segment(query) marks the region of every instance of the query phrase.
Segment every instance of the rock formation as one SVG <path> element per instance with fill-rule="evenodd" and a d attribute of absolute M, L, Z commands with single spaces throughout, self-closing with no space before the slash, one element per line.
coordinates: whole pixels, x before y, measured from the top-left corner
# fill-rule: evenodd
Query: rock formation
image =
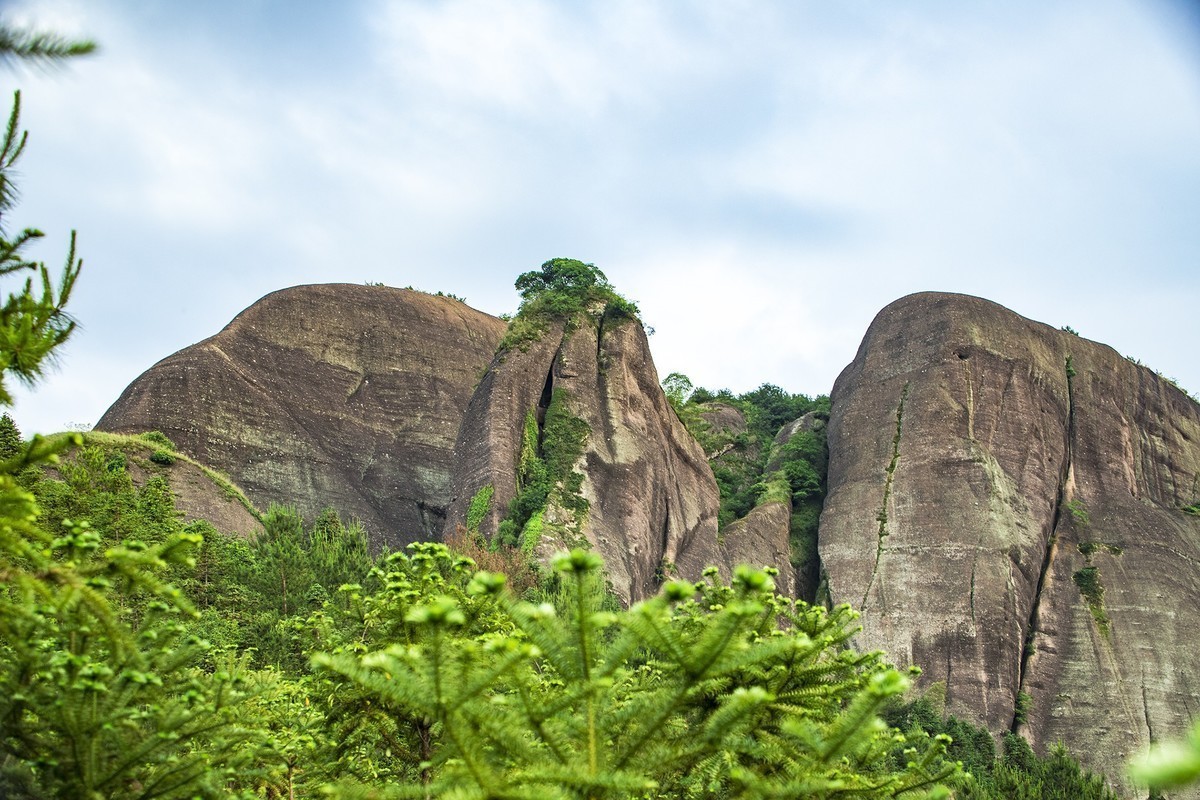
<path fill-rule="evenodd" d="M 524 350 L 515 347 L 500 354 L 484 377 L 469 406 L 458 441 L 454 484 L 456 497 L 448 516 L 447 525 L 465 524 L 469 500 L 488 484 L 494 491 L 489 513 L 479 526 L 483 535 L 491 537 L 518 491 L 517 478 L 524 422 L 531 411 L 542 423 L 552 400 L 565 403 L 567 413 L 586 424 L 587 435 L 574 469 L 582 474 L 580 493 L 588 509 L 576 517 L 551 503 L 541 541 L 530 544 L 541 554 L 577 543 L 572 536 L 588 541 L 604 558 L 613 588 L 626 602 L 653 594 L 664 578 L 677 574 L 695 579 L 707 565 L 725 562 L 716 537 L 717 487 L 700 448 L 680 423 L 661 390 L 643 329 L 634 321 L 613 322 L 587 315 L 573 330 L 564 331 L 563 323 L 553 324 Z"/>
<path fill-rule="evenodd" d="M 792 508 L 790 502 L 765 502 L 755 507 L 744 517 L 731 523 L 724 528 L 721 535 L 727 554 L 726 559 L 733 564 L 746 563 L 756 566 L 769 565 L 779 570 L 775 580 L 777 592 L 793 597 L 798 596 L 798 573 L 791 567 L 790 536 L 790 520 Z"/>
<path fill-rule="evenodd" d="M 829 430 L 829 489 L 820 527 L 820 559 L 833 602 L 849 602 L 862 611 L 861 647 L 884 649 L 896 663 L 921 665 L 924 685 L 944 681 L 949 710 L 993 730 L 1019 729 L 1040 749 L 1061 740 L 1089 766 L 1120 782 L 1126 757 L 1149 740 L 1180 735 L 1200 708 L 1200 652 L 1193 637 L 1200 624 L 1200 519 L 1181 510 L 1200 499 L 1200 408 L 1179 389 L 1101 344 L 1031 321 L 983 299 L 927 292 L 900 299 L 877 315 L 858 352 L 835 385 Z"/>
<path fill-rule="evenodd" d="M 117 432 L 163 431 L 187 454 L 230 475 L 260 508 L 274 502 L 295 504 L 309 517 L 327 504 L 362 521 L 374 541 L 394 546 L 439 535 L 449 497 L 452 449 L 466 405 L 503 332 L 504 323 L 450 298 L 385 287 L 338 284 L 295 287 L 270 294 L 237 316 L 222 332 L 160 361 L 130 385 L 98 423 L 97 430 Z"/>

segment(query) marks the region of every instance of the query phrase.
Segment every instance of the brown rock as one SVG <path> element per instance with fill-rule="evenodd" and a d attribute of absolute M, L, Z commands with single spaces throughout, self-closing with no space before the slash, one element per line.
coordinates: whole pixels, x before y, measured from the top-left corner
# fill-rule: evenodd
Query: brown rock
<path fill-rule="evenodd" d="M 721 535 L 726 552 L 726 559 L 731 565 L 746 564 L 758 568 L 769 566 L 779 570 L 774 579 L 777 592 L 793 597 L 797 596 L 797 575 L 790 563 L 790 544 L 789 540 L 791 508 L 790 503 L 768 502 L 757 506 L 744 517 L 726 526 Z"/>
<path fill-rule="evenodd" d="M 1149 740 L 1180 734 L 1200 703 L 1200 652 L 1192 638 L 1200 622 L 1200 520 L 1178 510 L 1196 499 L 1200 467 L 1200 407 L 1173 386 L 1102 345 L 1021 317 L 993 303 L 968 296 L 925 293 L 902 298 L 878 314 L 853 361 L 836 382 L 829 431 L 829 491 L 822 517 L 819 550 L 833 601 L 849 602 L 863 611 L 860 647 L 885 650 L 896 663 L 921 665 L 924 682 L 945 681 L 949 710 L 999 731 L 1017 727 L 1040 749 L 1058 740 L 1119 783 L 1126 757 Z M 1098 571 L 1103 600 L 1090 602 L 1074 576 L 1090 566 Z M 1031 713 L 1023 726 L 1014 719 L 1018 691 L 1032 696 Z"/>
<path fill-rule="evenodd" d="M 505 324 L 454 299 L 386 287 L 335 284 L 295 287 L 270 294 L 240 314 L 221 333 L 160 361 L 129 386 L 96 427 L 113 432 L 164 431 L 184 452 L 229 474 L 261 508 L 273 502 L 294 504 L 311 516 L 327 504 L 361 520 L 374 541 L 395 546 L 440 534 L 445 507 L 449 501 L 452 448 L 465 407 L 502 334 Z"/>
<path fill-rule="evenodd" d="M 679 421 L 662 392 L 641 325 L 631 322 L 599 324 L 589 316 L 573 331 L 564 334 L 562 325 L 552 326 L 525 351 L 511 350 L 496 359 L 472 399 L 458 440 L 454 486 L 456 498 L 448 513 L 447 526 L 463 524 L 470 499 L 487 483 L 495 487 L 491 513 L 479 528 L 486 535 L 492 535 L 515 493 L 522 427 L 528 413 L 546 405 L 555 390 L 563 390 L 570 413 L 586 422 L 590 432 L 576 470 L 583 474 L 582 495 L 590 503 L 578 533 L 604 557 L 613 588 L 628 603 L 655 593 L 664 578 L 676 575 L 697 579 L 706 566 L 724 562 L 716 537 L 718 491 L 702 451 Z M 576 543 L 553 537 L 550 524 L 538 550 L 543 555 Z M 552 506 L 546 514 L 548 522 L 569 522 L 572 515 Z"/>

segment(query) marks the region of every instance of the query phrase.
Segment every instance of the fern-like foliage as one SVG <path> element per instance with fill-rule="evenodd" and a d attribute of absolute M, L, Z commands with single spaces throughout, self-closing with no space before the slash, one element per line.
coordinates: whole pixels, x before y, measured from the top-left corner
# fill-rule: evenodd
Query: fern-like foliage
<path fill-rule="evenodd" d="M 945 740 L 925 737 L 915 742 L 906 764 L 897 769 L 890 756 L 905 739 L 877 718 L 884 702 L 907 689 L 909 678 L 882 663 L 879 654 L 859 654 L 845 647 L 855 614 L 844 606 L 830 613 L 776 596 L 768 573 L 739 568 L 729 586 L 716 580 L 715 570 L 702 583 L 672 582 L 656 597 L 617 614 L 604 609 L 602 564 L 596 554 L 576 550 L 555 560 L 563 592 L 558 603 L 535 605 L 509 597 L 501 576 L 479 572 L 468 582 L 415 602 L 405 610 L 403 637 L 380 649 L 317 656 L 314 663 L 385 707 L 414 733 L 420 723 L 429 736 L 422 765 L 404 784 L 375 789 L 341 785 L 342 796 L 489 798 L 938 797 L 959 768 L 944 759 Z M 423 545 L 425 558 L 450 559 L 437 545 Z M 486 607 L 489 625 L 480 627 L 480 607 Z"/>
<path fill-rule="evenodd" d="M 196 615 L 193 606 L 164 577 L 171 564 L 187 562 L 200 537 L 182 532 L 153 545 L 131 540 L 114 544 L 86 521 L 61 520 L 57 537 L 40 526 L 37 500 L 16 478 L 19 472 L 57 460 L 61 452 L 80 443 L 78 433 L 50 440 L 35 436 L 21 455 L 0 466 L 0 761 L 14 761 L 24 773 L 21 782 L 37 789 L 33 796 L 96 798 L 173 798 L 219 793 L 235 761 L 233 755 L 251 735 L 235 721 L 236 706 L 242 699 L 239 663 L 233 662 L 214 674 L 203 674 L 193 666 L 207 645 L 188 634 L 184 622 Z M 2 778 L 0 793 L 13 788 Z"/>

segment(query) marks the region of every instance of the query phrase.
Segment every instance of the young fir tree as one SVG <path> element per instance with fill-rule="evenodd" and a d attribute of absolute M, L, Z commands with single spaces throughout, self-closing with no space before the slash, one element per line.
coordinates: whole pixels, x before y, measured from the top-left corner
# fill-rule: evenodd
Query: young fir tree
<path fill-rule="evenodd" d="M 503 577 L 479 572 L 464 589 L 411 598 L 405 614 L 406 637 L 374 652 L 316 656 L 315 664 L 342 677 L 412 729 L 416 720 L 429 732 L 419 775 L 374 793 L 346 785 L 339 789 L 346 796 L 501 798 L 947 797 L 943 783 L 958 771 L 943 759 L 945 738 L 918 737 L 900 768 L 889 757 L 904 739 L 876 716 L 886 701 L 909 687 L 908 677 L 882 664 L 879 654 L 858 654 L 846 648 L 853 612 L 843 606 L 831 614 L 776 596 L 768 574 L 742 568 L 732 584 L 669 582 L 660 596 L 618 614 L 605 610 L 602 567 L 596 555 L 577 550 L 556 560 L 563 593 L 557 604 L 531 605 L 506 595 Z M 493 620 L 486 633 L 478 630 L 481 617 Z"/>

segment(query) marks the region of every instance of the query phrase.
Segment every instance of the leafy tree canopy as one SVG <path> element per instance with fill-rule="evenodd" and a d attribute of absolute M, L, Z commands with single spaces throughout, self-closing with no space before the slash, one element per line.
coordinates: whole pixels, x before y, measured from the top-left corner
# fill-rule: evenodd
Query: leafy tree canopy
<path fill-rule="evenodd" d="M 501 349 L 523 347 L 540 336 L 549 320 L 564 320 L 569 327 L 575 325 L 584 312 L 594 313 L 600 320 L 638 319 L 639 312 L 636 304 L 626 299 L 616 292 L 602 271 L 593 265 L 569 258 L 555 258 L 544 263 L 539 270 L 522 273 L 514 283 L 522 298 L 522 302 L 506 336 L 500 345 Z"/>

